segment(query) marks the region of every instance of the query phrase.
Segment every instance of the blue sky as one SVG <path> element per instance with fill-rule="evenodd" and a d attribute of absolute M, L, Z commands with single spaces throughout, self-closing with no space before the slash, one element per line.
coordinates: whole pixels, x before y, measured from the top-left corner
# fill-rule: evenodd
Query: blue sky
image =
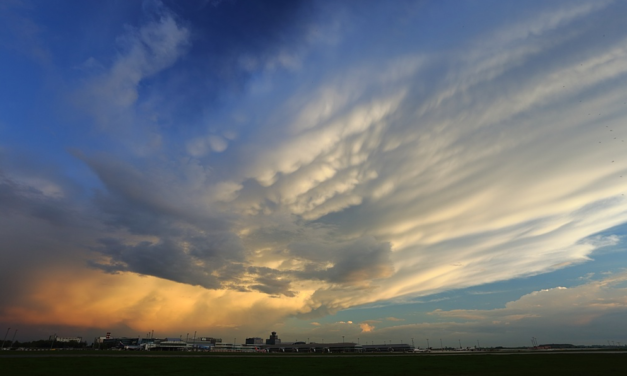
<path fill-rule="evenodd" d="M 278 331 L 282 338 L 381 341 L 435 338 L 487 345 L 526 345 L 533 335 L 541 342 L 589 344 L 615 340 L 626 308 L 625 211 L 627 82 L 625 3 L 612 1 L 560 1 L 548 2 L 459 1 L 337 2 L 315 1 L 10 1 L 0 4 L 0 219 L 2 297 L 0 323 L 35 339 L 55 332 L 88 337 L 111 331 L 122 336 L 154 331 L 168 336 L 197 331 L 206 335 L 243 338 Z"/>

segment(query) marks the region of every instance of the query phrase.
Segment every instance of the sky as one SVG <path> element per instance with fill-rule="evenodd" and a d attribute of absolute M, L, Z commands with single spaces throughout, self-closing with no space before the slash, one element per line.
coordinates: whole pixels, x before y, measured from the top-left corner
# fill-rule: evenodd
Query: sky
<path fill-rule="evenodd" d="M 627 287 L 627 143 L 627 1 L 315 1 L 174 0 L 116 1 L 74 0 L 54 1 L 9 0 L 0 4 L 0 334 L 9 328 L 21 341 L 60 336 L 81 336 L 89 342 L 98 335 L 143 336 L 154 330 L 155 337 L 211 336 L 238 343 L 276 331 L 283 341 L 410 343 L 420 346 L 528 346 L 533 336 L 540 343 L 606 344 L 610 341 L 626 343 Z"/>

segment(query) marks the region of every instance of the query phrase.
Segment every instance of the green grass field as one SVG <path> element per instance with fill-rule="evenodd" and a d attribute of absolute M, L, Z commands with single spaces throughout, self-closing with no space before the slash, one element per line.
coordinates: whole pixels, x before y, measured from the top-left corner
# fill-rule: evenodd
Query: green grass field
<path fill-rule="evenodd" d="M 221 357 L 213 355 L 185 357 L 151 357 L 138 355 L 120 356 L 58 356 L 41 357 L 30 355 L 0 358 L 0 369 L 4 375 L 87 375 L 91 376 L 110 375 L 179 375 L 183 374 L 202 375 L 264 375 L 287 376 L 316 375 L 476 375 L 587 375 L 619 375 L 627 373 L 627 354 L 590 354 L 470 355 L 436 356 L 430 355 L 390 356 L 311 356 L 297 357 L 288 355 L 278 356 L 263 355 L 250 357 L 229 356 Z"/>

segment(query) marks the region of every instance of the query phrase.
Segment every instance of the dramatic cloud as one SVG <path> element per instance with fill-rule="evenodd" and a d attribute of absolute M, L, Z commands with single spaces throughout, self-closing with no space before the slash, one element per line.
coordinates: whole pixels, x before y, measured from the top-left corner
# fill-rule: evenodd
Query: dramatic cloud
<path fill-rule="evenodd" d="M 393 311 L 328 324 L 323 317 L 374 302 L 394 303 L 451 290 L 549 273 L 590 262 L 595 251 L 622 243 L 622 233 L 607 233 L 627 221 L 625 140 L 627 56 L 624 3 L 573 1 L 503 7 L 499 2 L 481 5 L 404 2 L 394 7 L 375 1 L 359 7 L 348 2 L 282 2 L 270 5 L 224 2 L 208 7 L 146 1 L 118 7 L 122 18 L 109 21 L 94 13 L 85 19 L 107 23 L 109 28 L 78 36 L 78 23 L 70 22 L 47 38 L 34 23 L 28 35 L 14 28 L 17 19 L 41 19 L 12 9 L 12 36 L 24 42 L 25 59 L 45 60 L 52 88 L 37 88 L 20 70 L 27 97 L 58 96 L 59 108 L 50 109 L 41 102 L 6 106 L 8 116 L 0 118 L 0 135 L 10 137 L 0 145 L 0 192 L 2 255 L 20 264 L 14 271 L 4 262 L 0 275 L 39 274 L 43 266 L 19 260 L 18 251 L 50 261 L 47 278 L 73 272 L 78 276 L 63 293 L 34 278 L 0 307 L 1 322 L 27 321 L 44 325 L 58 323 L 96 328 L 114 324 L 121 330 L 177 329 L 189 321 L 203 328 L 244 328 L 260 335 L 292 318 L 304 319 L 313 337 L 342 330 L 352 336 L 412 328 L 408 318 Z M 547 304 L 547 318 L 581 307 L 571 325 L 589 325 L 601 308 L 592 296 L 603 296 L 618 276 L 597 283 L 589 273 L 577 299 L 570 289 L 533 293 L 496 311 L 440 310 L 429 316 L 454 320 L 455 328 L 503 328 L 506 322 L 539 327 L 543 311 L 532 306 L 545 297 L 564 302 L 563 312 Z M 105 282 L 114 285 L 86 307 L 82 288 Z M 63 299 L 76 313 L 63 318 L 53 299 Z M 160 323 L 155 312 L 139 312 L 147 302 L 171 321 Z M 105 308 L 116 295 L 125 301 L 119 308 Z M 607 298 L 619 313 L 626 302 Z M 118 318 L 97 324 L 110 311 Z M 481 11 L 493 5 L 498 18 Z M 124 291 L 125 282 L 138 287 L 136 292 Z M 444 323 L 419 324 L 426 331 Z M 54 309 L 45 319 L 38 307 Z M 407 326 L 388 327 L 405 319 Z M 180 312 L 166 307 L 177 303 Z"/>

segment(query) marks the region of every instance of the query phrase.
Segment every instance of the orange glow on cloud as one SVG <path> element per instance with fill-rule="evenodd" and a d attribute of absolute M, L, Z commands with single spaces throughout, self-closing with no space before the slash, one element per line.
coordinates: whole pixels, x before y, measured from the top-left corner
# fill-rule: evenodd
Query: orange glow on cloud
<path fill-rule="evenodd" d="M 372 325 L 367 324 L 369 323 L 362 322 L 364 323 L 360 323 L 359 325 L 362 331 L 362 333 L 366 333 L 371 332 L 376 328 Z"/>
<path fill-rule="evenodd" d="M 5 311 L 1 321 L 20 323 L 26 325 L 62 325 L 83 327 L 108 328 L 121 324 L 126 325 L 135 331 L 144 333 L 154 329 L 160 332 L 169 332 L 183 328 L 211 329 L 213 333 L 220 328 L 232 328 L 279 321 L 287 315 L 304 306 L 306 294 L 300 294 L 293 298 L 269 298 L 266 294 L 255 292 L 239 292 L 227 290 L 207 290 L 201 287 L 186 285 L 156 278 L 126 273 L 115 275 L 93 273 L 83 276 L 47 276 L 31 289 L 31 293 Z"/>

